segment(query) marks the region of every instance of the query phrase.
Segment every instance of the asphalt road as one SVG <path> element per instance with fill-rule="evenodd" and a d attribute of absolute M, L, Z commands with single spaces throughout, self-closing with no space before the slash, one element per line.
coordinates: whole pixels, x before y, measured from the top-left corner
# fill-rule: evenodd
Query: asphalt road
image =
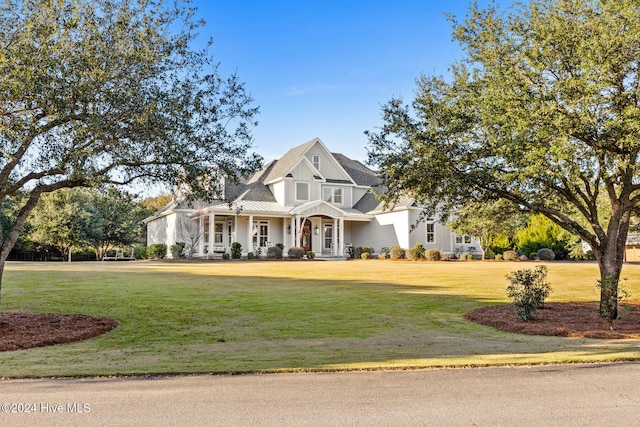
<path fill-rule="evenodd" d="M 72 379 L 0 380 L 1 426 L 93 426 L 253 426 L 426 426 L 592 426 L 640 426 L 640 363 L 622 363 L 468 369 L 255 375 Z"/>

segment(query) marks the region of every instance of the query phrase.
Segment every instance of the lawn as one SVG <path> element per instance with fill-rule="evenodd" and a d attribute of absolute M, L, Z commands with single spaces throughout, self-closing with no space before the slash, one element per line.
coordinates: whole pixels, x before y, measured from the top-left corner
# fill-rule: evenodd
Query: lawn
<path fill-rule="evenodd" d="M 463 313 L 484 305 L 507 303 L 505 274 L 520 268 L 531 268 L 537 264 L 500 262 L 403 262 L 371 260 L 367 261 L 233 262 L 184 263 L 161 262 L 9 263 L 4 274 L 2 311 L 74 313 L 114 317 L 120 327 L 98 338 L 74 344 L 0 353 L 0 377 L 230 372 L 395 368 L 598 361 L 640 358 L 640 340 L 605 340 L 528 336 L 506 333 L 465 321 Z M 596 286 L 597 266 L 592 263 L 547 263 L 553 291 L 549 301 L 597 301 L 598 295 Z M 634 299 L 640 297 L 640 265 L 627 264 L 624 268 L 625 287 Z"/>

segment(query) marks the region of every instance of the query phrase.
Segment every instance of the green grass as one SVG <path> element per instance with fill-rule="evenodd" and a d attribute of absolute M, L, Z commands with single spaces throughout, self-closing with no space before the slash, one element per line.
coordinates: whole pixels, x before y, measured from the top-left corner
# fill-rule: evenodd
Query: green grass
<path fill-rule="evenodd" d="M 534 267 L 534 263 L 482 262 L 400 262 L 374 260 L 347 262 L 256 262 L 166 263 L 160 262 L 102 263 L 9 263 L 4 274 L 2 311 L 74 313 L 114 317 L 120 324 L 116 330 L 97 338 L 83 342 L 27 350 L 0 353 L 0 377 L 225 372 L 395 368 L 619 360 L 640 358 L 640 340 L 599 340 L 528 336 L 506 333 L 466 321 L 462 314 L 476 307 L 507 302 L 505 274 L 516 269 Z M 591 263 L 549 263 L 549 279 L 553 288 L 550 301 L 596 301 L 598 297 L 596 285 L 597 267 Z M 625 286 L 633 298 L 640 296 L 640 265 L 627 264 L 624 268 Z"/>

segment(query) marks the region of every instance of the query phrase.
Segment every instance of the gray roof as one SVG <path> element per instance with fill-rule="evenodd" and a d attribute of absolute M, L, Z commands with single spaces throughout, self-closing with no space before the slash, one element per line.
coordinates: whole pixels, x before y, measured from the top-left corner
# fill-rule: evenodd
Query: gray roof
<path fill-rule="evenodd" d="M 380 184 L 381 180 L 375 172 L 356 160 L 351 159 L 339 153 L 332 153 L 333 156 L 357 185 L 373 187 Z"/>

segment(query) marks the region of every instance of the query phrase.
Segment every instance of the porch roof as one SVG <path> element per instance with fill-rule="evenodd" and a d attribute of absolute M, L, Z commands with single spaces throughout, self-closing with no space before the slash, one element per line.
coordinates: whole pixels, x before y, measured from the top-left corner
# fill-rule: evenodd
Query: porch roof
<path fill-rule="evenodd" d="M 318 215 L 324 215 L 332 217 L 355 221 L 370 221 L 374 216 L 366 214 L 352 208 L 339 208 L 325 201 L 317 200 L 293 207 L 294 206 L 287 206 L 274 202 L 246 201 L 241 201 L 235 202 L 231 208 L 228 203 L 223 203 L 211 206 L 204 209 L 204 214 L 225 215 L 232 215 L 236 214 L 236 209 L 241 209 L 239 214 L 254 214 L 267 216 L 284 217 L 291 217 L 297 215 L 309 216 Z"/>

